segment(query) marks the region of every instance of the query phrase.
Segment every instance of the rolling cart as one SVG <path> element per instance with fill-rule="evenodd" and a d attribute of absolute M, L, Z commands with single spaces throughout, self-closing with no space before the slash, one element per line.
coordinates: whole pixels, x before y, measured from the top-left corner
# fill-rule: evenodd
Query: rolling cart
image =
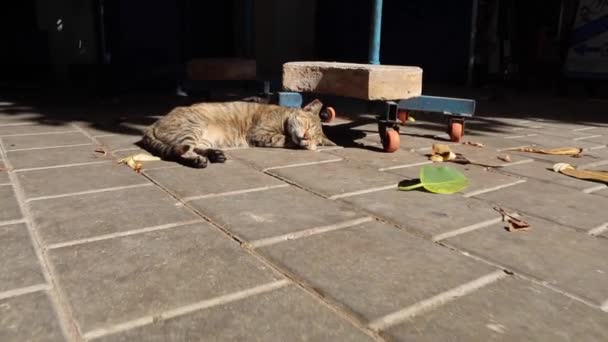
<path fill-rule="evenodd" d="M 394 152 L 400 147 L 399 127 L 406 124 L 410 112 L 428 112 L 441 113 L 448 116 L 447 132 L 452 142 L 460 142 L 464 134 L 465 126 L 465 118 L 475 115 L 475 100 L 418 95 L 404 99 L 397 99 L 386 101 L 369 101 L 373 112 L 377 115 L 380 138 L 385 152 Z M 372 16 L 369 57 L 369 65 L 380 65 L 379 57 L 380 46 L 382 11 L 382 0 L 374 0 Z M 270 102 L 289 107 L 301 107 L 303 103 L 301 92 L 286 91 L 271 94 L 265 88 L 265 96 L 270 98 Z M 332 106 L 326 106 L 322 110 L 320 115 L 323 122 L 329 122 L 335 118 L 336 112 Z M 341 96 L 346 96 L 340 87 L 328 90 L 326 86 L 324 91 L 314 93 L 326 95 Z"/>

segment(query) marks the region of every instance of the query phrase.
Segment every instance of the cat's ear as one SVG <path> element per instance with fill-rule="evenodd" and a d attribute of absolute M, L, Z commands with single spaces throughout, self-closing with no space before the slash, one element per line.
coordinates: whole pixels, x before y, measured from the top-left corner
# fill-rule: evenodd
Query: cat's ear
<path fill-rule="evenodd" d="M 302 108 L 305 111 L 311 112 L 315 114 L 319 114 L 323 106 L 322 102 L 320 100 L 316 99 L 314 100 Z"/>
<path fill-rule="evenodd" d="M 321 144 L 319 145 L 324 146 L 337 146 L 337 145 L 326 137 L 324 133 L 322 136 Z"/>

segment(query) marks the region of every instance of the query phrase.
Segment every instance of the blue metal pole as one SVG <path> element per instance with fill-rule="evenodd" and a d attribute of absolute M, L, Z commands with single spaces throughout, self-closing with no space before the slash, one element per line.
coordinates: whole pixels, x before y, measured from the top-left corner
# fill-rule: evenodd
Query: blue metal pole
<path fill-rule="evenodd" d="M 373 0 L 373 6 L 371 22 L 370 33 L 369 58 L 369 64 L 380 64 L 380 52 L 381 36 L 382 16 L 383 0 Z"/>

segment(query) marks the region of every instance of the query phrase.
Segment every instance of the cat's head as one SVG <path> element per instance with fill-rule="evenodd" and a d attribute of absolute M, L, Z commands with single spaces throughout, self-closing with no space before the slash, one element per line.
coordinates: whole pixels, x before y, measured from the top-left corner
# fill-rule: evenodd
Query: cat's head
<path fill-rule="evenodd" d="M 319 146 L 335 146 L 335 144 L 326 137 L 323 132 L 321 120 L 319 115 L 323 105 L 320 100 L 314 100 L 303 108 L 291 113 L 287 120 L 287 135 L 291 138 L 291 142 L 297 147 L 311 150 L 315 150 Z"/>

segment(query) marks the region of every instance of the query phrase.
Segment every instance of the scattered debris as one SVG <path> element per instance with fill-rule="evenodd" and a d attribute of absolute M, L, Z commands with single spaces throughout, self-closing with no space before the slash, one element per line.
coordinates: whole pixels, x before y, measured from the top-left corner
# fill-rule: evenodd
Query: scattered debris
<path fill-rule="evenodd" d="M 569 164 L 565 163 L 558 163 L 553 166 L 553 171 L 560 173 L 579 179 L 600 182 L 608 184 L 608 171 L 600 170 L 580 170 Z"/>
<path fill-rule="evenodd" d="M 500 168 L 503 166 L 495 165 L 488 165 L 475 162 L 467 158 L 461 154 L 452 152 L 448 145 L 442 144 L 432 144 L 432 155 L 427 155 L 431 161 L 436 162 L 451 162 L 464 165 L 475 165 L 483 167 L 492 168 Z"/>
<path fill-rule="evenodd" d="M 511 156 L 507 154 L 508 155 L 499 155 L 497 158 L 502 161 L 507 162 L 512 162 Z"/>
<path fill-rule="evenodd" d="M 106 156 L 108 153 L 103 146 L 101 146 L 97 147 L 94 151 L 94 152 L 102 154 L 102 156 Z"/>
<path fill-rule="evenodd" d="M 433 144 L 432 147 L 432 155 L 430 159 L 435 162 L 439 162 L 455 160 L 457 158 L 456 154 L 451 151 L 451 150 L 448 145 L 442 144 Z"/>
<path fill-rule="evenodd" d="M 139 173 L 141 173 L 143 166 L 142 162 L 149 161 L 157 161 L 162 160 L 158 157 L 153 156 L 146 154 L 136 154 L 138 155 L 129 156 L 118 161 L 117 163 L 120 164 L 126 164 L 130 167 L 135 171 Z"/>
<path fill-rule="evenodd" d="M 464 189 L 468 186 L 468 180 L 464 174 L 454 168 L 448 167 L 435 167 L 427 165 L 420 168 L 420 182 L 409 186 L 400 186 L 398 190 L 406 191 L 413 190 L 422 187 L 428 191 L 433 193 L 446 194 L 452 194 L 460 191 Z"/>
<path fill-rule="evenodd" d="M 0 167 L 0 172 L 7 171 L 8 171 L 8 169 L 3 167 Z"/>
<path fill-rule="evenodd" d="M 565 155 L 575 157 L 580 157 L 583 152 L 583 148 L 574 148 L 570 147 L 562 148 L 558 148 L 546 150 L 542 149 L 537 149 L 530 147 L 522 147 L 518 148 L 510 149 L 512 151 L 518 151 L 523 152 L 543 154 L 554 155 Z"/>
<path fill-rule="evenodd" d="M 485 146 L 484 144 L 477 142 L 468 141 L 461 144 L 466 145 L 467 145 L 481 148 Z"/>
<path fill-rule="evenodd" d="M 415 118 L 411 115 L 408 115 L 407 117 L 407 121 L 412 122 L 416 122 Z"/>
<path fill-rule="evenodd" d="M 431 161 L 436 162 L 443 162 L 444 160 L 444 158 L 442 156 L 438 155 L 431 155 L 430 158 Z"/>
<path fill-rule="evenodd" d="M 531 225 L 525 221 L 519 218 L 519 215 L 515 214 L 508 213 L 505 209 L 498 207 L 493 208 L 502 215 L 502 221 L 509 223 L 505 228 L 508 232 L 525 231 L 531 229 Z"/>

